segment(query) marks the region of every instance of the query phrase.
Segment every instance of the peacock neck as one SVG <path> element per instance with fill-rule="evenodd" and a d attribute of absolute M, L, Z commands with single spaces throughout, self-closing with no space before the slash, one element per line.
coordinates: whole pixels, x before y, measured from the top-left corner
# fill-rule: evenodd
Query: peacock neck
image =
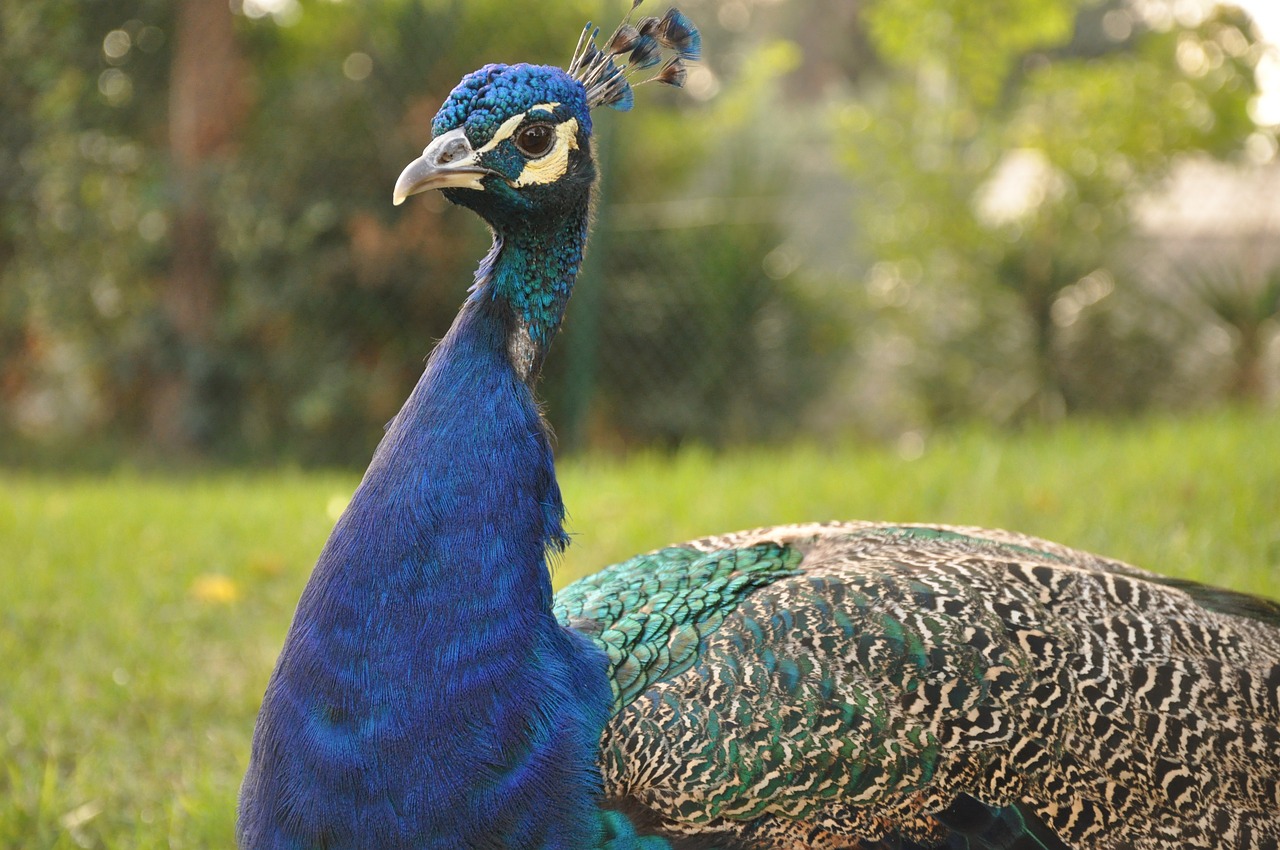
<path fill-rule="evenodd" d="M 518 376 L 527 384 L 536 380 L 547 351 L 560 325 L 583 259 L 589 224 L 589 207 L 582 205 L 547 224 L 534 219 L 514 222 L 494 233 L 493 247 L 478 269 L 471 301 L 495 301 L 505 305 L 512 317 L 507 346 L 508 356 Z"/>
<path fill-rule="evenodd" d="M 550 610 L 551 588 L 546 558 L 548 550 L 560 550 L 568 543 L 563 527 L 564 511 L 547 430 L 530 388 L 508 356 L 512 338 L 518 331 L 519 319 L 505 300 L 473 297 L 466 302 L 451 329 L 432 354 L 422 378 L 388 429 L 352 502 L 353 515 L 366 508 L 382 523 L 394 513 L 403 542 L 446 557 L 452 563 L 462 558 L 500 583 L 498 588 L 518 594 L 516 610 Z M 464 604 L 476 604 L 476 579 L 441 561 L 433 589 L 458 591 Z"/>

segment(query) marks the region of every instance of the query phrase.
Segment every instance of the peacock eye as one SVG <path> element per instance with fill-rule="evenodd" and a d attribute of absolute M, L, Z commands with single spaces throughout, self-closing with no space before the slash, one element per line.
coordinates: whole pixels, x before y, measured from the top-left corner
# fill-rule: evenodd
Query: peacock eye
<path fill-rule="evenodd" d="M 529 157 L 541 157 L 550 151 L 555 139 L 555 133 L 551 124 L 541 123 L 536 123 L 523 128 L 515 135 L 515 145 L 520 152 Z"/>

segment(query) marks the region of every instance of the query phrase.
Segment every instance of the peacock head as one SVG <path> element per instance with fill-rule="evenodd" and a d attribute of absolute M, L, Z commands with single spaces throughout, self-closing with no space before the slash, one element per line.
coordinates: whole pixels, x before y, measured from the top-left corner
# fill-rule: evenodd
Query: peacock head
<path fill-rule="evenodd" d="M 625 112 L 633 104 L 632 77 L 642 69 L 659 69 L 647 80 L 680 87 L 685 79 L 685 62 L 699 58 L 701 37 L 687 18 L 674 8 L 661 18 L 648 17 L 632 23 L 629 15 L 602 47 L 596 45 L 599 29 L 586 25 L 567 71 L 553 66 L 490 64 L 462 78 L 432 122 L 432 139 L 421 156 L 406 167 L 396 182 L 392 201 L 399 206 L 409 195 L 440 188 L 450 201 L 474 210 L 502 234 L 516 229 L 553 227 L 588 207 L 596 173 L 591 147 L 591 110 L 603 104 Z M 643 1 L 633 0 L 632 11 Z"/>
<path fill-rule="evenodd" d="M 399 205 L 407 196 L 430 189 L 442 189 L 449 200 L 474 210 L 502 233 L 520 225 L 552 225 L 563 220 L 565 214 L 588 203 L 596 172 L 591 152 L 591 117 L 583 86 L 558 67 L 522 65 L 488 65 L 464 77 L 445 102 L 432 123 L 432 143 L 401 174 L 394 191 L 394 202 Z"/>

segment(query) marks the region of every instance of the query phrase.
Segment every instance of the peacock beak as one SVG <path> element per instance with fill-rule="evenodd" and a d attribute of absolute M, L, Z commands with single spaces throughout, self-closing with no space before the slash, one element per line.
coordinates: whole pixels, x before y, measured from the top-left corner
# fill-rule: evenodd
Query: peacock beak
<path fill-rule="evenodd" d="M 409 196 L 433 189 L 458 188 L 483 189 L 481 178 L 492 172 L 478 164 L 478 154 L 473 150 L 461 127 L 443 134 L 433 140 L 424 150 L 422 156 L 410 163 L 402 172 L 396 182 L 393 193 L 393 204 L 399 206 Z"/>

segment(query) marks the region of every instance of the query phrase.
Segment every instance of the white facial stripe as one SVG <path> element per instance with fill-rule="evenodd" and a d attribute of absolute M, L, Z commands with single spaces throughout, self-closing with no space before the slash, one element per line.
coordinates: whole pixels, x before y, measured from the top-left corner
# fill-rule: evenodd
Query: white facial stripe
<path fill-rule="evenodd" d="M 494 149 L 502 142 L 511 137 L 524 119 L 525 113 L 520 113 L 506 120 L 498 129 L 490 141 L 475 151 L 477 155 L 485 153 Z"/>
<path fill-rule="evenodd" d="M 555 126 L 557 139 L 550 151 L 541 157 L 527 163 L 515 183 L 515 187 L 553 183 L 567 172 L 570 151 L 578 149 L 577 137 L 578 123 L 574 117 Z"/>
<path fill-rule="evenodd" d="M 550 102 L 536 105 L 526 112 L 515 115 L 503 122 L 489 142 L 476 150 L 476 154 L 482 154 L 494 149 L 502 142 L 512 136 L 529 112 L 538 111 L 552 112 L 555 108 L 562 105 L 558 102 Z"/>

